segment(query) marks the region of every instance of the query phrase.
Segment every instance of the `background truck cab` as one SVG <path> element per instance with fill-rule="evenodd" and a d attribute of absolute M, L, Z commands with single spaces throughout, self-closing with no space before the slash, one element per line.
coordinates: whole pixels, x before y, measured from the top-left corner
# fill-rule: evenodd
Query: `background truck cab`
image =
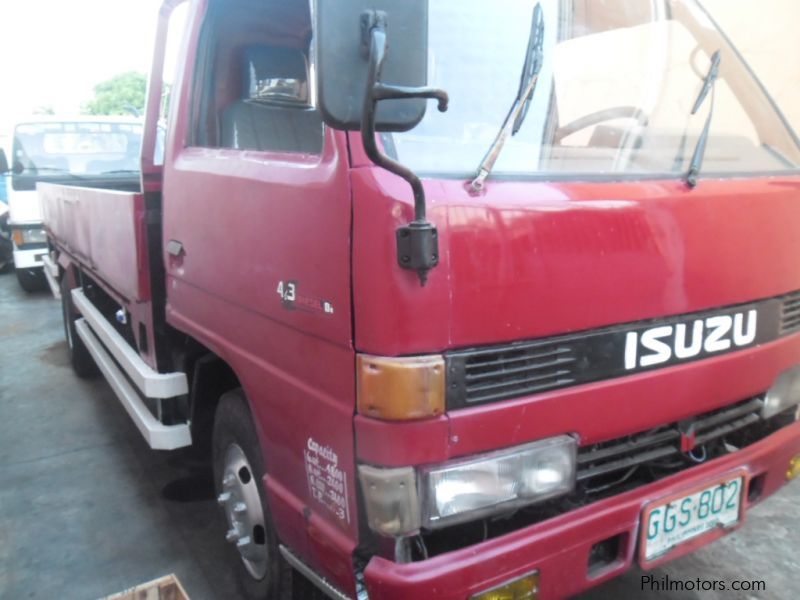
<path fill-rule="evenodd" d="M 142 122 L 128 117 L 39 117 L 17 122 L 11 137 L 11 155 L 7 163 L 8 226 L 14 245 L 13 259 L 19 284 L 27 291 L 42 289 L 45 283 L 42 258 L 47 254 L 47 244 L 36 187 L 38 182 L 79 184 L 86 187 L 99 186 L 120 186 L 124 189 L 135 189 L 138 185 Z"/>

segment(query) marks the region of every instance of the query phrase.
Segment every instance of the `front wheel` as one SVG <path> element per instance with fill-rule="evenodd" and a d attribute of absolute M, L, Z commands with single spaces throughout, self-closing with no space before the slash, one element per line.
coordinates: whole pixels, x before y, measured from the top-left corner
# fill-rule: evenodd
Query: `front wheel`
<path fill-rule="evenodd" d="M 212 443 L 212 455 L 215 486 L 227 523 L 226 541 L 232 545 L 231 559 L 234 563 L 242 591 L 247 598 L 277 600 L 288 597 L 291 589 L 292 569 L 279 553 L 277 536 L 264 495 L 263 478 L 265 473 L 261 451 L 247 401 L 241 389 L 223 394 L 216 411 Z"/>
<path fill-rule="evenodd" d="M 23 290 L 29 293 L 43 291 L 47 285 L 44 273 L 42 269 L 16 269 L 16 275 L 19 283 Z"/>

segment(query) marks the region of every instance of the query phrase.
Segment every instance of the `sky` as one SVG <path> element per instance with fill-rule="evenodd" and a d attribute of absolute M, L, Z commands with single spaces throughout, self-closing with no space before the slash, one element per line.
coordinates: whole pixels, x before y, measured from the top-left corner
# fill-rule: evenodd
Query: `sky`
<path fill-rule="evenodd" d="M 120 73 L 132 70 L 147 73 L 151 60 L 160 0 L 0 0 L 0 55 L 3 65 L 0 87 L 0 132 L 7 134 L 16 118 L 30 114 L 39 106 L 52 106 L 59 114 L 77 114 L 83 104 L 92 99 L 94 86 Z"/>

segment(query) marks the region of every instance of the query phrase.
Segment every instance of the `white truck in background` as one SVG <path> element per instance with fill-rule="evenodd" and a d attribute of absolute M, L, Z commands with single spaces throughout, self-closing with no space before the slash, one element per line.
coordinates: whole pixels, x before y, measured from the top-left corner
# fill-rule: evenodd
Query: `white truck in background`
<path fill-rule="evenodd" d="M 103 187 L 112 182 L 119 189 L 129 181 L 131 190 L 139 188 L 139 158 L 142 134 L 142 121 L 132 117 L 35 117 L 18 121 L 11 136 L 10 156 L 0 161 L 7 178 L 8 219 L 7 230 L 13 243 L 13 264 L 19 283 L 25 291 L 36 291 L 46 287 L 45 263 L 48 250 L 36 188 L 38 182 L 69 184 L 85 187 Z"/>

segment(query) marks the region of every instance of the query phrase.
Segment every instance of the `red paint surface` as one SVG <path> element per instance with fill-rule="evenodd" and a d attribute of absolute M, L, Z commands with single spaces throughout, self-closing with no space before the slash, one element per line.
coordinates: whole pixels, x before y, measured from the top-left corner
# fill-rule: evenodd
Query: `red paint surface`
<path fill-rule="evenodd" d="M 150 287 L 147 248 L 144 228 L 145 212 L 143 196 L 139 194 L 106 190 L 42 184 L 38 188 L 46 226 L 68 252 L 102 275 L 103 280 L 121 296 L 131 302 L 144 302 L 150 300 Z"/>
<path fill-rule="evenodd" d="M 541 337 L 735 304 L 800 289 L 800 178 L 707 180 L 691 191 L 680 181 L 647 181 L 623 183 L 572 183 L 490 182 L 484 195 L 475 198 L 466 192 L 463 181 L 425 180 L 431 221 L 439 228 L 441 264 L 431 272 L 428 286 L 421 290 L 413 272 L 397 269 L 393 231 L 411 217 L 410 189 L 401 179 L 372 167 L 353 170 L 354 218 L 354 302 L 356 309 L 356 346 L 360 351 L 391 355 L 439 351 L 443 349 Z"/>

